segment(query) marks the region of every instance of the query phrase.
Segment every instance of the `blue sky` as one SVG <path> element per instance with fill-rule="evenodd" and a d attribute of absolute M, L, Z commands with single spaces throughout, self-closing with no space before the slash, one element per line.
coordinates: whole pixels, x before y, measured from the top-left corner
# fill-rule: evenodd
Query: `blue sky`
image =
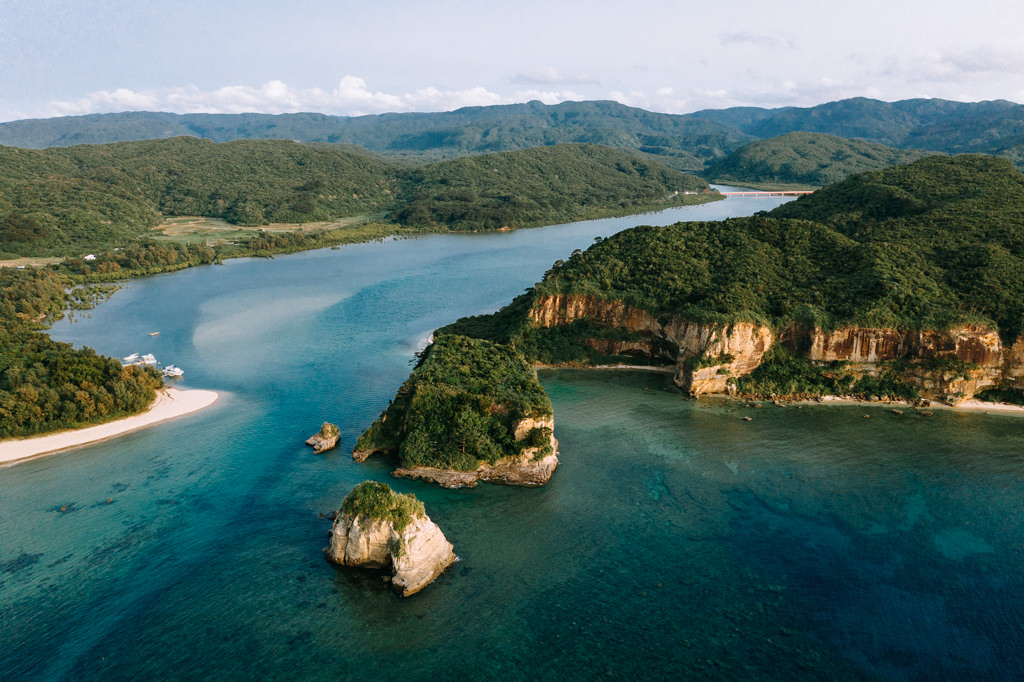
<path fill-rule="evenodd" d="M 479 2 L 462 1 L 234 0 L 5 0 L 0 16 L 0 120 L 131 110 L 222 113 L 312 111 L 349 115 L 395 111 L 442 111 L 464 106 L 542 100 L 610 99 L 656 111 L 675 113 L 732 106 L 808 106 L 860 95 L 888 101 L 931 96 L 963 101 L 1003 99 L 1024 103 L 1024 4 L 985 0 L 969 3 L 932 0 L 791 1 L 779 3 L 742 0 L 725 3 L 642 0 L 629 2 L 534 0 Z"/>

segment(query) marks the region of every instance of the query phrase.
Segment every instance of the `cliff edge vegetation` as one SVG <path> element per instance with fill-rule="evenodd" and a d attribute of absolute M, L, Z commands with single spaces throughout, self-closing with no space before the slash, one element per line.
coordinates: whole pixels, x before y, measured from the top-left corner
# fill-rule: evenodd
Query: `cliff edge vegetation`
<path fill-rule="evenodd" d="M 396 493 L 386 484 L 373 481 L 364 481 L 356 486 L 344 499 L 341 510 L 343 514 L 354 516 L 362 515 L 372 520 L 389 522 L 398 533 L 404 531 L 415 519 L 426 515 L 424 504 L 413 495 Z"/>
<path fill-rule="evenodd" d="M 532 472 L 539 466 L 550 474 L 556 463 L 551 403 L 529 363 L 511 347 L 482 340 L 447 334 L 420 353 L 419 363 L 385 411 L 358 439 L 353 456 L 360 461 L 377 451 L 395 454 L 400 464 L 399 475 L 429 479 L 449 487 L 472 485 L 479 479 L 510 483 L 537 484 L 530 473 L 520 482 L 511 470 L 520 467 Z M 468 474 L 451 478 L 436 475 L 437 470 Z"/>

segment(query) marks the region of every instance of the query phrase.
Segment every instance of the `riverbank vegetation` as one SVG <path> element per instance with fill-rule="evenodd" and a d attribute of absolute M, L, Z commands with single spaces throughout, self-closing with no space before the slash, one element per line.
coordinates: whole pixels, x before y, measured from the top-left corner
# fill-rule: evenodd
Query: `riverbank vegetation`
<path fill-rule="evenodd" d="M 163 385 L 162 379 L 153 369 L 140 367 L 122 367 L 119 361 L 98 355 L 91 349 L 75 349 L 69 344 L 56 342 L 40 330 L 47 316 L 59 316 L 66 307 L 82 299 L 82 292 L 68 292 L 62 279 L 53 272 L 45 269 L 21 270 L 0 268 L 0 438 L 20 437 L 107 421 L 143 410 L 155 399 L 155 389 Z"/>
<path fill-rule="evenodd" d="M 325 146 L 315 148 L 284 141 L 242 141 L 218 144 L 192 137 L 105 145 L 33 150 L 0 147 L 0 257 L 62 255 L 66 258 L 46 267 L 0 268 L 0 437 L 27 435 L 97 422 L 145 409 L 161 382 L 154 372 L 122 368 L 119 362 L 51 341 L 42 331 L 48 321 L 110 294 L 109 283 L 247 256 L 261 257 L 350 243 L 444 231 L 527 227 L 717 199 L 703 180 L 645 160 L 633 153 L 588 145 L 564 145 L 535 150 L 490 155 L 418 167 L 381 160 L 366 152 Z M 508 437 L 483 423 L 488 420 L 461 403 L 453 407 L 466 421 L 462 438 L 477 438 L 476 454 L 486 461 L 509 451 Z M 151 228 L 179 215 L 200 215 L 249 229 L 222 240 L 203 233 L 166 235 Z M 297 230 L 262 229 L 258 226 L 281 221 L 295 222 Z M 426 444 L 407 448 L 411 461 L 425 456 Z M 324 229 L 303 229 L 302 225 L 330 220 Z M 492 376 L 499 384 L 508 377 Z"/>

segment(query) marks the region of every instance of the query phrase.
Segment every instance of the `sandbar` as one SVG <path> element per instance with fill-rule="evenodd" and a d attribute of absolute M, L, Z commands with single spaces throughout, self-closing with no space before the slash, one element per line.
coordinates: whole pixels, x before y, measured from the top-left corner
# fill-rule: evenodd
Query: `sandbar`
<path fill-rule="evenodd" d="M 157 392 L 157 398 L 146 412 L 103 424 L 23 439 L 0 441 L 0 466 L 15 464 L 34 457 L 59 452 L 104 440 L 198 411 L 213 404 L 217 400 L 219 393 L 209 390 L 165 388 Z"/>

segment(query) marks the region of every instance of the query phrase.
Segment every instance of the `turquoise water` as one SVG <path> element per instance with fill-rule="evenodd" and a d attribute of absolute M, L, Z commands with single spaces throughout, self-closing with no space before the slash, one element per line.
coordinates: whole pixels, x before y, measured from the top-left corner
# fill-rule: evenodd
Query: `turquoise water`
<path fill-rule="evenodd" d="M 769 208 L 781 200 L 732 200 L 663 214 L 494 235 L 439 236 L 244 261 L 135 281 L 87 316 L 55 326 L 53 336 L 115 355 L 146 351 L 187 370 L 183 386 L 221 390 L 222 400 L 204 412 L 87 448 L 0 469 L 0 677 L 7 679 L 556 679 L 1016 679 L 1024 676 L 1024 506 L 1024 419 L 994 415 L 895 416 L 883 408 L 820 406 L 752 409 L 730 401 L 685 401 L 659 373 L 557 371 L 540 374 L 554 402 L 562 463 L 548 486 L 534 490 L 488 486 L 457 492 L 390 478 L 384 461 L 352 462 L 347 450 L 407 376 L 412 356 L 434 328 L 459 316 L 491 311 L 537 280 L 554 260 L 631 224 L 725 217 Z M 427 590 L 405 601 L 388 591 L 377 573 L 337 569 L 322 558 L 331 512 L 356 483 L 369 477 L 418 495 L 454 545 L 461 560 Z M 302 443 L 326 419 L 342 427 L 341 448 L 317 457 Z"/>

